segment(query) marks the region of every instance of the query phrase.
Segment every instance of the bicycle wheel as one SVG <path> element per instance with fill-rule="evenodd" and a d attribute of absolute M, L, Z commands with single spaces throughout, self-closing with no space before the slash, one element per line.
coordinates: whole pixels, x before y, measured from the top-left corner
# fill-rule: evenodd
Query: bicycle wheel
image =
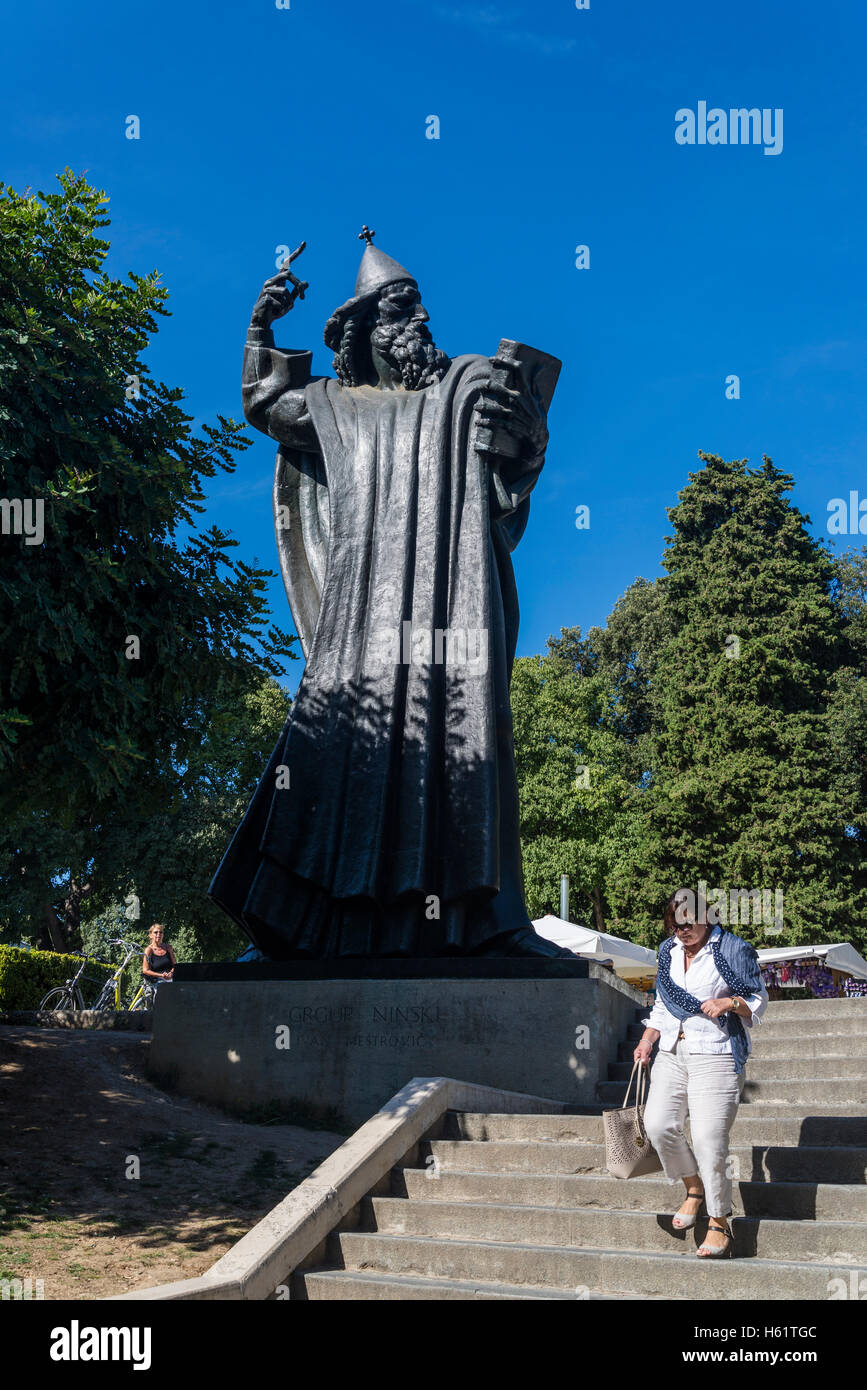
<path fill-rule="evenodd" d="M 77 988 L 71 989 L 67 986 L 54 988 L 45 995 L 38 1007 L 40 1011 L 72 1011 L 84 1009 L 83 1000 L 80 992 Z"/>

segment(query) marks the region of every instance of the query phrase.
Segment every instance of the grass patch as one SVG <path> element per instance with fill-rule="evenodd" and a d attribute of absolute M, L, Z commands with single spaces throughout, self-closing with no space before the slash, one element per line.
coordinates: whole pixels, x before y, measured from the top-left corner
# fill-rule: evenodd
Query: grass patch
<path fill-rule="evenodd" d="M 49 1209 L 50 1203 L 43 1193 L 35 1191 L 6 1189 L 0 1193 L 0 1235 L 15 1230 L 25 1230 Z"/>

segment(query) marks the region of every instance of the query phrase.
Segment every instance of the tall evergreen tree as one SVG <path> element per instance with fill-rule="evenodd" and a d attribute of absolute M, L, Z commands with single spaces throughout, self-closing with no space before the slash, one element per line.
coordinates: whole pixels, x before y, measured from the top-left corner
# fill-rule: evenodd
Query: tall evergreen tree
<path fill-rule="evenodd" d="M 823 544 L 809 536 L 805 518 L 787 499 L 793 481 L 766 458 L 760 469 L 701 453 L 704 467 L 693 475 L 669 514 L 674 530 L 665 553 L 665 601 L 671 626 L 655 675 L 658 722 L 653 740 L 652 773 L 644 804 L 646 827 L 638 854 L 621 880 L 619 908 L 628 916 L 630 900 L 648 937 L 656 932 L 665 898 L 680 883 L 697 889 L 701 880 L 729 895 L 739 890 L 783 891 L 783 927 L 778 935 L 773 922 L 743 922 L 744 904 L 730 924 L 761 945 L 842 939 L 864 944 L 867 895 L 862 857 L 851 827 L 852 798 L 839 774 L 833 701 L 836 675 L 850 657 L 845 627 L 832 598 L 833 563 Z"/>
<path fill-rule="evenodd" d="M 843 623 L 848 647 L 847 662 L 836 672 L 831 709 L 833 737 L 839 767 L 839 775 L 850 804 L 848 831 L 860 851 L 862 862 L 867 863 L 867 547 L 851 549 L 836 557 L 834 563 L 833 600 Z"/>

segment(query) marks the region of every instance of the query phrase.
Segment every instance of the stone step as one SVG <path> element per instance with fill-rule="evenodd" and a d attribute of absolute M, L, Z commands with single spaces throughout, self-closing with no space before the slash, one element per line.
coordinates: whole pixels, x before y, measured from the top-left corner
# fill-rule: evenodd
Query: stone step
<path fill-rule="evenodd" d="M 446 1113 L 442 1139 L 483 1141 L 494 1140 L 546 1140 L 558 1142 L 603 1142 L 602 1115 L 534 1114 L 501 1114 L 451 1111 Z"/>
<path fill-rule="evenodd" d="M 867 998 L 833 998 L 829 999 L 788 1000 L 774 1000 L 769 1002 L 766 1017 L 771 1017 L 771 1009 L 775 1018 L 786 1020 L 809 1018 L 813 1020 L 820 1018 L 836 1019 L 861 1015 L 867 1020 Z M 636 1007 L 633 1021 L 638 1022 L 647 1014 L 647 1007 L 641 1005 Z"/>
<path fill-rule="evenodd" d="M 600 1143 L 563 1143 L 547 1141 L 460 1141 L 423 1140 L 419 1149 L 423 1160 L 431 1156 L 435 1161 L 434 1171 L 453 1170 L 467 1171 L 553 1173 L 605 1172 L 605 1146 Z M 732 1145 L 728 1153 L 739 1165 L 739 1173 L 746 1180 L 864 1183 L 867 1172 L 867 1148 L 831 1146 L 758 1146 Z"/>
<path fill-rule="evenodd" d="M 438 1178 L 430 1177 L 431 1168 L 394 1168 L 391 1176 L 391 1195 L 421 1200 L 488 1201 L 509 1205 L 558 1206 L 648 1211 L 661 1215 L 675 1211 L 681 1200 L 678 1186 L 670 1183 L 660 1174 L 623 1181 L 606 1174 L 529 1173 L 456 1170 L 442 1170 Z M 743 1179 L 734 1183 L 734 1212 L 763 1219 L 867 1222 L 867 1185 L 805 1182 L 768 1182 Z"/>
<path fill-rule="evenodd" d="M 827 1105 L 816 1103 L 812 1105 L 787 1103 L 781 1100 L 777 1101 L 766 1097 L 760 1100 L 752 1100 L 747 1096 L 741 1103 L 738 1114 L 749 1118 L 800 1119 L 805 1121 L 816 1118 L 859 1118 L 867 1115 L 867 1104 L 861 1103 L 839 1102 Z"/>
<path fill-rule="evenodd" d="M 781 1018 L 770 1013 L 771 1005 L 760 1024 L 754 1026 L 752 1037 L 757 1039 L 794 1040 L 809 1037 L 821 1039 L 863 1035 L 867 1022 L 863 1016 L 855 1015 L 826 1019 L 813 1019 Z"/>
<path fill-rule="evenodd" d="M 797 1080 L 815 1078 L 840 1079 L 851 1084 L 854 1090 L 860 1090 L 861 1096 L 867 1096 L 867 1053 L 863 1056 L 850 1055 L 812 1056 L 789 1055 L 769 1056 L 757 1049 L 747 1063 L 747 1077 L 754 1081 L 762 1081 L 772 1077 L 788 1080 Z"/>
<path fill-rule="evenodd" d="M 365 1228 L 380 1233 L 467 1240 L 602 1249 L 622 1248 L 690 1252 L 700 1244 L 708 1227 L 704 1219 L 689 1231 L 676 1231 L 669 1216 L 661 1218 L 655 1213 L 627 1210 L 524 1206 L 505 1204 L 376 1197 L 365 1200 Z M 867 1265 L 867 1223 L 777 1220 L 737 1217 L 732 1219 L 736 1256 Z"/>
<path fill-rule="evenodd" d="M 803 1057 L 790 1054 L 770 1057 L 756 1053 L 749 1058 L 747 1069 L 747 1077 L 755 1082 L 770 1079 L 808 1081 L 812 1078 L 830 1078 L 849 1082 L 863 1094 L 867 1095 L 867 1054 L 863 1057 Z M 608 1082 L 628 1082 L 634 1065 L 632 1061 L 608 1063 Z"/>
<path fill-rule="evenodd" d="M 748 1147 L 765 1146 L 830 1147 L 839 1146 L 867 1148 L 867 1114 L 824 1116 L 801 1114 L 796 1117 L 775 1116 L 767 1113 L 771 1106 L 761 1107 L 766 1113 L 760 1116 L 753 1115 L 753 1106 L 746 1104 L 740 1107 L 729 1137 L 734 1144 Z"/>
<path fill-rule="evenodd" d="M 828 1037 L 863 1036 L 867 1030 L 867 1017 L 858 1014 L 804 1019 L 793 1015 L 778 1017 L 775 1011 L 778 1006 L 772 1003 L 760 1024 L 754 1026 L 753 1039 L 793 1040 L 807 1037 L 821 1039 Z M 637 1042 L 644 1032 L 644 1025 L 634 1022 L 627 1027 L 627 1039 Z M 647 1017 L 647 1010 L 642 1015 Z"/>
<path fill-rule="evenodd" d="M 808 1106 L 819 1104 L 826 1106 L 840 1102 L 848 1104 L 863 1104 L 867 1098 L 867 1077 L 860 1076 L 840 1078 L 829 1077 L 813 1080 L 762 1075 L 754 1080 L 748 1063 L 747 1077 L 742 1096 L 747 1100 L 778 1100 L 783 1103 Z"/>
<path fill-rule="evenodd" d="M 336 1237 L 345 1268 L 463 1281 L 481 1280 L 502 1284 L 581 1289 L 600 1292 L 615 1287 L 646 1296 L 687 1296 L 699 1299 L 731 1299 L 790 1300 L 795 1298 L 828 1299 L 832 1279 L 841 1278 L 840 1265 L 763 1259 L 708 1261 L 672 1254 L 626 1250 L 587 1250 L 540 1245 L 452 1240 L 350 1231 Z M 867 1266 L 847 1266 L 845 1279 L 867 1277 Z"/>
<path fill-rule="evenodd" d="M 604 1130 L 602 1116 L 450 1113 L 446 1117 L 442 1139 L 486 1141 L 491 1140 L 542 1140 L 562 1142 L 604 1143 Z M 754 1117 L 750 1106 L 742 1106 L 730 1133 L 733 1142 L 748 1145 L 829 1145 L 867 1146 L 867 1113 L 853 1117 L 830 1116 L 786 1118 Z"/>
<path fill-rule="evenodd" d="M 743 1101 L 775 1101 L 806 1110 L 819 1105 L 824 1109 L 853 1104 L 863 1105 L 867 1096 L 867 1081 L 858 1077 L 854 1080 L 829 1078 L 813 1080 L 772 1077 L 763 1077 L 759 1080 L 747 1079 L 743 1092 Z M 597 1097 L 601 1105 L 609 1108 L 622 1105 L 627 1085 L 619 1081 L 604 1081 L 597 1084 Z"/>
<path fill-rule="evenodd" d="M 867 1056 L 867 1030 L 847 1033 L 826 1033 L 797 1037 L 778 1035 L 768 1035 L 756 1029 L 752 1035 L 753 1059 L 761 1058 L 802 1056 L 806 1058 L 839 1057 L 859 1060 L 859 1069 L 863 1070 L 862 1060 Z"/>
<path fill-rule="evenodd" d="M 817 1058 L 835 1058 L 858 1063 L 858 1070 L 863 1072 L 867 1057 L 867 1034 L 854 1033 L 828 1034 L 807 1037 L 779 1036 L 752 1035 L 751 1067 L 758 1060 L 778 1058 L 787 1060 Z M 630 1039 L 619 1044 L 617 1063 L 628 1065 L 627 1077 L 632 1068 L 635 1040 Z"/>
<path fill-rule="evenodd" d="M 548 1288 L 540 1286 L 496 1284 L 477 1280 L 471 1281 L 426 1278 L 421 1276 L 371 1273 L 358 1270 L 301 1270 L 293 1277 L 292 1298 L 312 1300 L 381 1300 L 404 1301 L 429 1300 L 460 1301 L 477 1300 L 578 1300 L 583 1297 L 573 1289 Z M 646 1295 L 615 1292 L 594 1292 L 587 1295 L 590 1301 L 640 1300 Z"/>
<path fill-rule="evenodd" d="M 794 1019 L 809 1018 L 811 1023 L 818 1019 L 861 1018 L 862 1026 L 867 1026 L 867 998 L 832 998 L 834 999 L 776 1000 L 769 1004 L 766 1017 L 770 1018 L 772 1010 L 775 1019 L 789 1020 Z"/>

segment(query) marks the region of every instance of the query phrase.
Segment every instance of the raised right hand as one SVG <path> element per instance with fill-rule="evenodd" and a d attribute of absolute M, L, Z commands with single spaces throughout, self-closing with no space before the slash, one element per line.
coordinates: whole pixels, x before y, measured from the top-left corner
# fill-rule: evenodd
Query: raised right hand
<path fill-rule="evenodd" d="M 307 287 L 306 282 L 298 282 L 291 269 L 291 264 L 305 248 L 306 243 L 302 242 L 300 246 L 288 257 L 279 271 L 264 283 L 251 315 L 251 325 L 258 327 L 269 327 L 273 321 L 289 312 L 298 298 L 302 298 Z M 290 278 L 294 283 L 290 285 L 286 283 Z"/>
<path fill-rule="evenodd" d="M 252 311 L 251 323 L 258 327 L 269 327 L 273 321 L 289 312 L 293 306 L 295 297 L 286 283 L 290 271 L 287 266 L 265 282 Z"/>

